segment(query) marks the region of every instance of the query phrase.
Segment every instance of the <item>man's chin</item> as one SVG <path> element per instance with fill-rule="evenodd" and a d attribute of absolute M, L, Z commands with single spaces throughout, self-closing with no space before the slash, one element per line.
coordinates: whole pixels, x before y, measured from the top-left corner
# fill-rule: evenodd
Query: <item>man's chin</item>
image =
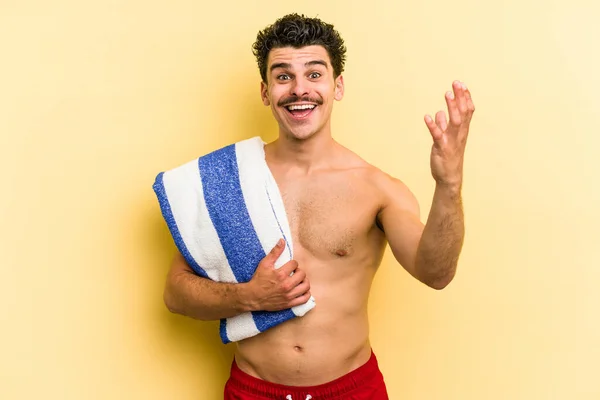
<path fill-rule="evenodd" d="M 306 140 L 311 138 L 316 135 L 316 131 L 312 130 L 288 130 L 286 134 L 290 139 L 299 140 L 297 141 Z"/>

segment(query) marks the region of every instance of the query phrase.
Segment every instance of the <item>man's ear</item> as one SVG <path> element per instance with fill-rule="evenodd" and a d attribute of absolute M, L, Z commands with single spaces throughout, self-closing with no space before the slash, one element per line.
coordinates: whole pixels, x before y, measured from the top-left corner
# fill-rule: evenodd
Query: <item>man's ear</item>
<path fill-rule="evenodd" d="M 262 101 L 265 106 L 269 106 L 270 105 L 270 101 L 268 97 L 267 88 L 268 90 L 267 84 L 261 81 L 261 90 L 260 88 L 261 93 L 261 97 Z"/>
<path fill-rule="evenodd" d="M 342 74 L 335 79 L 335 92 L 334 99 L 338 101 L 342 100 L 342 99 L 344 95 L 344 82 Z"/>

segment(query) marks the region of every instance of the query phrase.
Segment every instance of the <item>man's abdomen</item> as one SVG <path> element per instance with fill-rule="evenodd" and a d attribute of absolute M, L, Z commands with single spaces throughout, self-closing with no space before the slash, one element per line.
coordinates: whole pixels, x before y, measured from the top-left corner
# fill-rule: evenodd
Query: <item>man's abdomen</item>
<path fill-rule="evenodd" d="M 316 307 L 303 317 L 289 321 L 251 338 L 238 343 L 236 354 L 236 361 L 240 369 L 250 375 L 270 382 L 295 386 L 317 385 L 328 382 L 346 374 L 367 362 L 371 354 L 366 305 L 350 314 L 336 303 L 344 300 L 322 295 Z"/>

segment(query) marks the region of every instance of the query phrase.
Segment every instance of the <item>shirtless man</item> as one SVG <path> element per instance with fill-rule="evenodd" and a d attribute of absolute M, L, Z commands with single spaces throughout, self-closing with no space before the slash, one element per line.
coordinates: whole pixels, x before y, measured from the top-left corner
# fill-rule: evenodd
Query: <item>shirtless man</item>
<path fill-rule="evenodd" d="M 179 254 L 174 259 L 167 280 L 164 297 L 167 307 L 173 312 L 203 320 L 216 320 L 255 310 L 280 311 L 304 303 L 313 295 L 318 304 L 304 316 L 292 319 L 253 337 L 238 342 L 230 378 L 225 387 L 225 399 L 388 399 L 386 389 L 369 341 L 367 302 L 372 281 L 388 243 L 397 261 L 415 278 L 434 289 L 442 289 L 453 279 L 463 241 L 464 229 L 461 195 L 463 157 L 469 126 L 474 107 L 469 92 L 463 83 L 456 81 L 446 96 L 449 118 L 441 110 L 434 118 L 424 116 L 433 140 L 430 164 L 436 187 L 430 212 L 425 226 L 420 220 L 419 206 L 414 196 L 403 183 L 367 163 L 331 138 L 330 119 L 334 100 L 340 101 L 344 94 L 343 66 L 345 59 L 345 44 L 333 27 L 319 20 L 293 14 L 285 17 L 259 33 L 254 48 L 261 76 L 261 99 L 270 108 L 279 126 L 279 138 L 265 146 L 266 160 L 280 188 L 292 232 L 295 258 L 279 269 L 272 267 L 283 250 L 282 241 L 260 262 L 252 279 L 245 283 L 231 284 L 214 282 L 196 275 Z"/>

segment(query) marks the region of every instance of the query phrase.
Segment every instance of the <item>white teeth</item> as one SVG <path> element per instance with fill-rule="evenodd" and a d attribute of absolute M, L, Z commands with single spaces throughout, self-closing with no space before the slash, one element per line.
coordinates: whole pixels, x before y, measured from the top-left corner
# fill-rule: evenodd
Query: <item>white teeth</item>
<path fill-rule="evenodd" d="M 289 111 L 296 110 L 300 110 L 311 109 L 315 108 L 315 105 L 292 105 L 287 107 Z"/>

